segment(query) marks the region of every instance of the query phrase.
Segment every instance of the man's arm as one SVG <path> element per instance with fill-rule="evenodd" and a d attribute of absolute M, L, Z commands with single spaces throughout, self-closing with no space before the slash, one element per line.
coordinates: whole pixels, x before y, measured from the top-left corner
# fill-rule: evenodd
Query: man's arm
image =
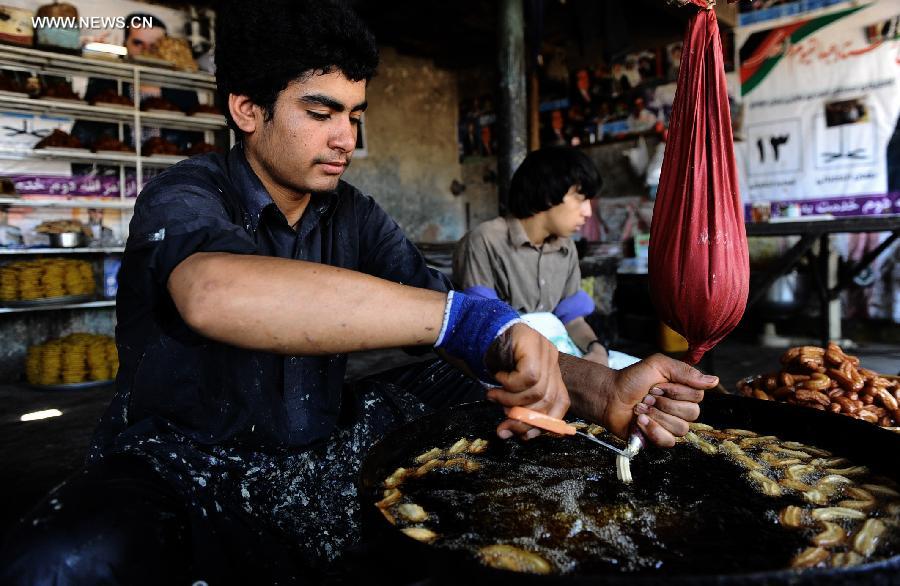
<path fill-rule="evenodd" d="M 168 289 L 181 316 L 190 327 L 206 337 L 240 347 L 285 354 L 317 355 L 410 345 L 434 344 L 440 331 L 447 294 L 401 285 L 357 272 L 316 263 L 260 256 L 222 253 L 196 253 L 181 262 L 172 272 L 168 281 Z"/>
<path fill-rule="evenodd" d="M 221 253 L 195 253 L 180 263 L 172 272 L 168 281 L 168 289 L 181 316 L 190 327 L 206 337 L 240 347 L 285 354 L 324 354 L 409 345 L 436 343 L 444 323 L 448 294 L 401 285 L 352 271 L 315 263 L 267 257 Z M 486 354 L 499 356 L 484 361 L 495 365 L 490 370 L 506 391 L 493 399 L 507 407 L 524 404 L 560 419 L 568 411 L 570 401 L 560 373 L 557 349 L 542 336 L 524 324 L 514 324 L 495 340 Z M 500 303 L 495 301 L 477 300 L 473 303 Z"/>
<path fill-rule="evenodd" d="M 563 379 L 568 390 L 573 414 L 599 423 L 621 438 L 627 438 L 633 420 L 639 429 L 653 444 L 666 447 L 674 446 L 675 438 L 685 435 L 689 430 L 688 423 L 699 417 L 699 404 L 706 390 L 718 384 L 718 378 L 706 375 L 682 362 L 657 354 L 649 357 L 625 369 L 618 371 L 559 352 L 558 357 Z M 499 428 L 530 438 L 538 433 L 525 424 L 507 419 Z M 488 392 L 488 397 L 506 406 L 526 396 L 506 397 L 506 389 L 493 389 Z"/>
<path fill-rule="evenodd" d="M 566 329 L 569 335 L 578 347 L 585 353 L 583 358 L 592 362 L 606 366 L 608 365 L 608 354 L 606 348 L 599 342 L 597 342 L 598 337 L 591 327 L 583 317 L 578 317 L 565 324 Z"/>

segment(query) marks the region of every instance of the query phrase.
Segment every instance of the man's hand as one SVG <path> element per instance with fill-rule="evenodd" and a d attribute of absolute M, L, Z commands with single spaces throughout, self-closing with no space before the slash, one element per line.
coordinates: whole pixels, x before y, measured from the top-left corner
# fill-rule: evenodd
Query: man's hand
<path fill-rule="evenodd" d="M 526 325 L 517 323 L 504 333 L 495 343 L 499 368 L 493 373 L 502 388 L 488 390 L 487 398 L 506 407 L 523 406 L 549 415 L 556 418 L 563 418 L 570 405 L 569 395 L 561 375 L 558 349 L 544 337 Z M 529 439 L 536 436 L 540 431 L 522 423 L 507 419 L 497 427 L 498 436 L 506 440 L 514 433 Z"/>
<path fill-rule="evenodd" d="M 620 371 L 595 372 L 593 376 L 587 376 L 577 363 L 566 360 L 566 380 L 572 393 L 572 401 L 581 416 L 597 421 L 621 438 L 626 438 L 632 421 L 637 417 L 637 425 L 651 443 L 665 447 L 674 446 L 675 438 L 685 435 L 689 430 L 689 422 L 696 420 L 700 413 L 699 404 L 704 395 L 704 389 L 712 388 L 719 382 L 717 377 L 706 375 L 682 362 L 657 354 Z M 570 384 L 570 370 L 582 372 L 572 373 L 576 382 Z"/>

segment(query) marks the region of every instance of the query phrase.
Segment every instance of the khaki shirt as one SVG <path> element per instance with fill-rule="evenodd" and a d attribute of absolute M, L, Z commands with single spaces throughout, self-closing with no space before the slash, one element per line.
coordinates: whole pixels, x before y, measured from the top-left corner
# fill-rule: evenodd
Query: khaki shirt
<path fill-rule="evenodd" d="M 495 291 L 500 299 L 508 303 L 520 313 L 552 312 L 561 301 L 579 291 L 581 277 L 576 248 L 571 238 L 554 238 L 537 247 L 530 242 L 520 221 L 515 218 L 499 217 L 481 224 L 469 232 L 459 243 L 454 251 L 453 266 L 454 284 L 462 290 L 477 286 L 486 287 Z"/>

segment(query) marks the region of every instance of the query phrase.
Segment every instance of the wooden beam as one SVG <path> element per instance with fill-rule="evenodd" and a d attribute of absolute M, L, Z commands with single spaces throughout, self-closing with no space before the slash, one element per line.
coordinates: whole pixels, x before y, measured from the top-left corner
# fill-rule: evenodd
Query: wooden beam
<path fill-rule="evenodd" d="M 533 151 L 540 148 L 540 114 L 539 110 L 540 102 L 540 84 L 538 72 L 536 66 L 529 67 L 528 79 L 529 83 L 528 104 L 528 150 Z"/>

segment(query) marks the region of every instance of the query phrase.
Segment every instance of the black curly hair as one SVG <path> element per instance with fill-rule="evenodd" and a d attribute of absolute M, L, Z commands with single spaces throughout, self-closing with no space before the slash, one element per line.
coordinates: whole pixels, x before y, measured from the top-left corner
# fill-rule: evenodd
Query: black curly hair
<path fill-rule="evenodd" d="M 509 189 L 508 206 L 510 213 L 517 218 L 527 218 L 561 203 L 568 190 L 573 186 L 577 186 L 579 192 L 589 199 L 593 198 L 602 188 L 602 179 L 593 161 L 582 151 L 569 147 L 546 147 L 529 153 L 513 175 Z"/>
<path fill-rule="evenodd" d="M 359 17 L 340 0 L 265 0 L 254 2 L 243 0 L 226 0 L 217 4 L 215 65 L 217 84 L 217 101 L 231 128 L 240 133 L 229 113 L 228 94 L 245 95 L 265 111 L 267 121 L 272 119 L 277 98 L 290 82 L 318 73 L 324 74 L 339 71 L 352 81 L 369 80 L 374 76 L 378 63 L 378 51 L 374 37 Z"/>

